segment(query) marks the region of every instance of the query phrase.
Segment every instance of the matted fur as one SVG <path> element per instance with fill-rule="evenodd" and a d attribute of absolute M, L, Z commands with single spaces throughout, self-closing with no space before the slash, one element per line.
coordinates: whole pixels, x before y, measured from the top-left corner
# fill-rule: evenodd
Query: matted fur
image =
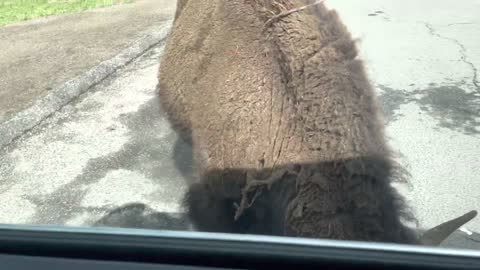
<path fill-rule="evenodd" d="M 369 82 L 351 36 L 335 12 L 319 5 L 280 18 L 271 24 L 265 25 L 268 20 L 281 12 L 308 4 L 313 1 L 239 0 L 190 0 L 181 2 L 162 60 L 159 76 L 159 92 L 162 105 L 174 127 L 181 136 L 192 143 L 199 181 L 191 186 L 185 199 L 190 218 L 198 229 L 208 231 L 270 234 L 354 240 L 406 243 L 414 243 L 416 239 L 413 233 L 400 222 L 402 218 L 411 218 L 402 199 L 391 186 L 397 170 L 385 141 L 383 127 L 374 91 Z M 235 216 L 244 198 L 249 204 L 236 221 Z M 266 183 L 245 191 L 245 186 L 261 181 Z M 280 175 L 280 179 L 271 179 L 273 175 Z"/>

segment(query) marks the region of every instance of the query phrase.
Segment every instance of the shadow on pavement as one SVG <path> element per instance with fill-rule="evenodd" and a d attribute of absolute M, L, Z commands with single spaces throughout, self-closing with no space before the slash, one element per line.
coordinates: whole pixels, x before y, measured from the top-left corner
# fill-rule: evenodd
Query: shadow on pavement
<path fill-rule="evenodd" d="M 189 223 L 183 214 L 168 213 L 162 212 L 158 212 L 142 203 L 129 203 L 114 209 L 93 224 L 94 227 L 119 227 L 124 228 L 147 229 L 170 230 L 189 230 Z"/>

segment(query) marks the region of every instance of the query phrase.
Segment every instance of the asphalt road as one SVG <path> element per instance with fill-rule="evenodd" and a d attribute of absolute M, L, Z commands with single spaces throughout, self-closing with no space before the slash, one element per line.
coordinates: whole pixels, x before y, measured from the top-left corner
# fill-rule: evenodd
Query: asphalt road
<path fill-rule="evenodd" d="M 458 2 L 448 0 L 436 1 L 385 1 L 375 0 L 359 3 L 346 0 L 336 0 L 328 3 L 338 10 L 355 36 L 361 38 L 360 48 L 378 92 L 386 113 L 387 131 L 393 148 L 398 151 L 400 160 L 412 174 L 410 182 L 399 186 L 412 205 L 422 228 L 428 228 L 472 209 L 480 210 L 480 92 L 477 68 L 480 64 L 480 22 L 476 15 L 480 2 L 473 0 Z M 192 175 L 190 149 L 178 139 L 161 113 L 155 91 L 158 64 L 163 47 L 157 46 L 58 112 L 2 151 L 0 157 L 0 223 L 57 224 L 89 226 L 96 224 L 107 224 L 116 219 L 106 214 L 128 203 L 143 203 L 152 209 L 149 213 L 159 212 L 175 216 L 180 210 L 179 201 Z M 478 235 L 460 232 L 451 241 L 451 246 L 477 248 Z M 466 225 L 465 231 L 480 231 L 480 217 Z M 184 224 L 174 218 L 171 224 Z M 142 211 L 135 207 L 133 216 Z"/>
<path fill-rule="evenodd" d="M 412 175 L 409 185 L 403 185 L 401 189 L 413 206 L 422 227 L 430 227 L 452 217 L 473 209 L 480 210 L 480 84 L 478 67 L 480 67 L 480 20 L 478 16 L 480 1 L 468 0 L 459 2 L 451 0 L 407 0 L 403 1 L 389 0 L 353 1 L 343 0 L 327 1 L 329 6 L 336 8 L 356 38 L 360 38 L 362 57 L 367 63 L 372 80 L 376 85 L 386 114 L 387 130 L 392 145 L 399 155 L 402 162 Z M 480 217 L 468 224 L 468 228 L 480 232 Z"/>
<path fill-rule="evenodd" d="M 178 201 L 186 185 L 185 175 L 189 174 L 191 170 L 187 167 L 180 173 L 175 162 L 174 150 L 179 150 L 176 155 L 182 155 L 182 151 L 186 151 L 183 146 L 176 145 L 177 137 L 161 114 L 155 92 L 159 64 L 158 60 L 163 47 L 161 46 L 153 49 L 60 111 L 10 146 L 0 156 L 0 173 L 2 181 L 0 187 L 0 222 L 7 223 L 85 225 L 90 225 L 108 211 L 129 202 L 143 202 L 158 211 L 179 213 Z M 185 162 L 191 164 L 187 159 L 180 162 L 180 167 Z"/>

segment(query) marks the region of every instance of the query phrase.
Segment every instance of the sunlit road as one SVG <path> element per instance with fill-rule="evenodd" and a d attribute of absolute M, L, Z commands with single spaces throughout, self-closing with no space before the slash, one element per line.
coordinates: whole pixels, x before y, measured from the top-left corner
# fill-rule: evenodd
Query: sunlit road
<path fill-rule="evenodd" d="M 330 6 L 337 8 L 355 37 L 360 38 L 361 57 L 366 61 L 372 79 L 377 89 L 386 114 L 387 132 L 394 150 L 398 152 L 401 161 L 411 173 L 410 183 L 399 186 L 412 205 L 422 228 L 428 228 L 472 209 L 480 210 L 480 91 L 477 68 L 480 64 L 480 22 L 476 13 L 480 8 L 480 1 L 414 1 L 375 0 L 358 2 L 346 0 L 329 1 Z M 157 46 L 74 102 L 67 106 L 0 153 L 0 223 L 36 223 L 78 225 L 90 225 L 110 210 L 129 202 L 143 202 L 159 212 L 180 212 L 179 201 L 191 177 L 191 162 L 188 147 L 178 141 L 161 112 L 155 92 L 158 63 L 163 47 Z M 465 226 L 467 230 L 480 231 L 480 217 Z"/>
<path fill-rule="evenodd" d="M 329 6 L 336 8 L 356 38 L 360 38 L 360 44 L 363 59 L 367 61 L 372 80 L 377 87 L 385 111 L 388 124 L 387 131 L 394 149 L 398 151 L 402 162 L 412 174 L 410 185 L 402 189 L 412 205 L 422 226 L 429 227 L 473 209 L 480 210 L 480 81 L 478 67 L 480 67 L 480 20 L 478 16 L 480 1 L 471 0 L 459 2 L 451 0 L 402 1 L 390 0 L 354 1 L 337 0 L 327 1 Z M 480 232 L 480 217 L 467 225 L 467 228 Z"/>
<path fill-rule="evenodd" d="M 158 211 L 167 212 L 179 212 L 178 201 L 184 190 L 186 177 L 189 173 L 189 159 L 174 163 L 175 155 L 187 151 L 184 155 L 188 157 L 188 149 L 181 145 L 176 144 L 176 134 L 172 132 L 166 120 L 161 114 L 155 93 L 156 81 L 160 55 L 163 49 L 163 44 L 152 49 L 80 98 L 60 111 L 9 147 L 0 156 L 0 223 L 8 223 L 90 225 L 108 211 L 129 202 L 142 202 Z M 180 173 L 177 167 L 184 163 L 188 164 Z"/>

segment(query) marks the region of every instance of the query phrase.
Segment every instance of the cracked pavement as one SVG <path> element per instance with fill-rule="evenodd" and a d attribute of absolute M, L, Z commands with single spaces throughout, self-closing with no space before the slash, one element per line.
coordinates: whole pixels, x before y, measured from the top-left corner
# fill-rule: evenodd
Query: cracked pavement
<path fill-rule="evenodd" d="M 369 74 L 378 91 L 386 115 L 387 131 L 391 145 L 398 154 L 400 160 L 411 173 L 410 183 L 398 187 L 409 200 L 422 227 L 427 228 L 440 223 L 445 220 L 473 209 L 480 210 L 480 90 L 478 78 L 478 68 L 480 64 L 480 20 L 478 16 L 480 2 L 471 0 L 458 2 L 452 0 L 432 1 L 434 0 L 416 1 L 373 0 L 366 2 L 354 2 L 346 0 L 327 1 L 328 6 L 336 8 L 354 36 L 360 39 L 361 58 L 366 61 Z M 467 230 L 480 231 L 480 220 L 478 217 L 466 225 Z"/>
<path fill-rule="evenodd" d="M 159 57 L 163 49 L 160 44 L 55 114 L 40 125 L 0 152 L 0 223 L 58 224 L 84 226 L 118 223 L 118 219 L 107 214 L 128 203 L 143 203 L 148 207 L 149 227 L 153 226 L 159 218 L 155 211 L 170 215 L 169 222 L 185 229 L 185 225 L 172 216 L 181 211 L 179 203 L 186 186 L 192 179 L 192 164 L 189 147 L 179 140 L 160 111 L 155 91 Z M 477 69 L 480 65 L 480 20 L 478 16 L 480 1 L 427 0 L 419 1 L 372 0 L 367 2 L 344 0 L 327 1 L 327 5 L 336 8 L 355 37 L 360 38 L 361 57 L 366 61 L 368 71 L 377 89 L 386 115 L 387 135 L 400 160 L 412 174 L 409 183 L 398 186 L 413 208 L 422 228 L 428 228 L 473 209 L 480 210 L 480 92 Z M 469 231 L 480 232 L 480 218 L 477 217 L 449 240 L 448 246 L 480 249 L 479 236 Z M 134 220 L 145 214 L 141 205 L 134 205 L 130 216 Z"/>
<path fill-rule="evenodd" d="M 425 25 L 428 29 L 431 34 L 438 37 L 439 38 L 447 40 L 452 42 L 456 44 L 460 49 L 459 51 L 461 55 L 461 61 L 469 66 L 470 66 L 472 73 L 472 84 L 477 91 L 479 91 L 480 87 L 478 79 L 478 70 L 473 62 L 472 62 L 468 60 L 468 56 L 466 52 L 466 47 L 458 40 L 454 38 L 444 36 L 438 33 L 436 29 L 429 23 L 424 23 Z M 449 26 L 458 25 L 460 24 L 449 24 Z"/>

